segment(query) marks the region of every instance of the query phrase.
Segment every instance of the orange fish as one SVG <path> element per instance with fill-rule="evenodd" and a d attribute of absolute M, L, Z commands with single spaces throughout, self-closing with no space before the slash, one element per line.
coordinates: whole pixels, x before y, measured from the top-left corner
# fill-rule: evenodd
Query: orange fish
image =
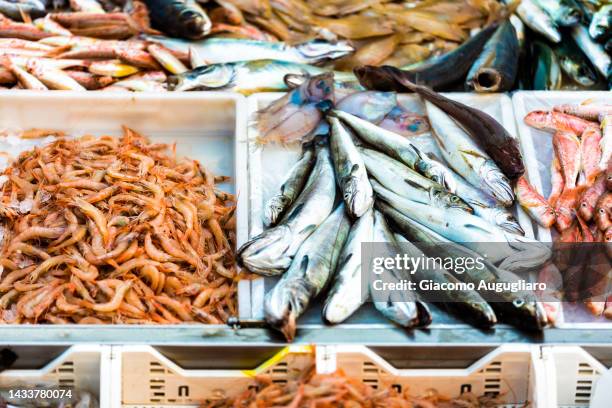
<path fill-rule="evenodd" d="M 574 116 L 565 114 L 560 112 L 536 110 L 529 113 L 524 119 L 526 124 L 532 127 L 553 133 L 559 131 L 570 132 L 576 135 L 580 135 L 589 127 L 596 126 L 597 124 Z"/>
<path fill-rule="evenodd" d="M 549 229 L 555 222 L 556 217 L 553 209 L 547 201 L 535 189 L 527 180 L 523 175 L 517 181 L 515 188 L 516 197 L 518 202 L 529 215 L 533 219 L 540 225 Z"/>
<path fill-rule="evenodd" d="M 601 195 L 605 192 L 606 188 L 605 181 L 605 177 L 602 175 L 595 180 L 595 181 L 583 194 L 580 201 L 578 209 L 580 216 L 586 221 L 590 221 L 593 217 L 594 212 L 597 201 Z"/>
<path fill-rule="evenodd" d="M 579 190 L 575 188 L 571 189 L 565 188 L 556 203 L 555 207 L 556 219 L 556 226 L 559 231 L 562 232 L 571 227 L 576 215 L 575 208 L 578 200 Z"/>
<path fill-rule="evenodd" d="M 554 134 L 553 139 L 553 146 L 555 153 L 558 158 L 563 174 L 564 178 L 565 189 L 572 189 L 576 187 L 576 183 L 581 167 L 581 158 L 580 141 L 577 136 L 572 133 L 564 131 L 559 131 Z"/>
<path fill-rule="evenodd" d="M 602 133 L 599 127 L 593 126 L 586 129 L 583 133 L 580 140 L 581 156 L 581 166 L 585 179 L 584 184 L 588 186 L 593 184 L 598 175 L 601 174 L 600 162 L 602 154 L 602 151 L 600 143 L 602 138 Z"/>
<path fill-rule="evenodd" d="M 551 192 L 548 199 L 549 204 L 554 207 L 559 197 L 562 193 L 564 188 L 565 188 L 565 184 L 562 169 L 556 154 L 555 154 L 553 150 L 553 159 L 551 169 Z"/>

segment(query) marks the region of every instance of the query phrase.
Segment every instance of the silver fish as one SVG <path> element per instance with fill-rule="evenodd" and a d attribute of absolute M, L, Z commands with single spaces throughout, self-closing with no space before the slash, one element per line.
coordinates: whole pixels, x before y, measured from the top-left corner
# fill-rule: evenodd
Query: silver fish
<path fill-rule="evenodd" d="M 400 283 L 402 279 L 408 279 L 396 270 L 385 270 L 382 274 L 369 277 L 369 290 L 376 309 L 388 319 L 403 327 L 414 327 L 418 325 L 419 321 L 419 314 L 414 293 L 407 291 L 388 290 L 384 291 L 376 290 L 373 283 L 377 280 L 387 283 Z M 390 230 L 382 214 L 378 211 L 374 211 L 373 242 L 386 243 L 385 253 L 378 256 L 394 257 L 397 253 L 395 238 L 393 234 Z"/>
<path fill-rule="evenodd" d="M 474 211 L 460 197 L 447 191 L 444 187 L 422 176 L 415 171 L 382 153 L 378 152 L 374 150 L 361 147 L 359 150 L 363 158 L 368 173 L 384 186 L 400 195 L 420 203 L 432 205 L 439 208 L 454 208 L 471 213 Z"/>
<path fill-rule="evenodd" d="M 373 204 L 373 195 L 372 188 L 369 182 L 365 165 L 362 158 L 353 142 L 351 135 L 338 118 L 332 117 L 327 117 L 331 127 L 330 144 L 330 148 L 336 172 L 336 178 L 344 199 L 348 213 L 353 217 L 357 218 L 363 215 Z"/>
<path fill-rule="evenodd" d="M 0 0 L 0 15 L 4 15 L 16 21 L 23 21 L 23 14 L 28 15 L 34 19 L 45 16 L 47 14 L 44 3 L 39 0 L 21 0 L 17 1 L 7 0 Z"/>
<path fill-rule="evenodd" d="M 181 74 L 169 77 L 168 82 L 169 89 L 176 91 L 203 90 L 224 90 L 250 94 L 257 92 L 272 91 L 286 91 L 290 89 L 285 80 L 285 76 L 290 75 L 294 76 L 303 74 L 318 75 L 329 71 L 329 70 L 311 65 L 271 60 L 252 61 L 206 65 Z M 354 85 L 355 89 L 362 89 L 352 73 L 342 72 L 334 72 L 334 78 L 336 82 L 346 82 Z"/>
<path fill-rule="evenodd" d="M 541 34 L 553 43 L 559 43 L 561 40 L 561 35 L 551 17 L 547 14 L 532 0 L 522 0 L 516 10 L 517 13 L 523 22 L 531 29 Z"/>
<path fill-rule="evenodd" d="M 306 185 L 296 201 L 289 209 L 278 225 L 261 233 L 244 244 L 238 251 L 237 255 L 240 262 L 250 271 L 267 276 L 280 275 L 288 269 L 294 256 L 303 242 L 331 213 L 336 196 L 336 189 L 333 166 L 328 146 L 317 146 L 317 160 Z"/>
<path fill-rule="evenodd" d="M 514 194 L 509 181 L 495 163 L 471 138 L 454 120 L 438 107 L 426 100 L 426 107 L 432 128 L 432 133 L 447 163 L 471 184 L 475 187 L 481 189 L 497 199 L 502 205 L 511 206 L 514 200 Z"/>
<path fill-rule="evenodd" d="M 579 9 L 574 6 L 571 1 L 565 0 L 534 0 L 540 7 L 543 10 L 552 18 L 555 23 L 561 26 L 572 26 L 579 22 L 581 14 Z"/>
<path fill-rule="evenodd" d="M 589 28 L 590 37 L 599 42 L 606 40 L 612 36 L 612 4 L 608 4 L 601 7 L 594 15 L 590 23 Z"/>
<path fill-rule="evenodd" d="M 258 60 L 272 60 L 315 65 L 347 56 L 353 52 L 354 48 L 346 41 L 329 42 L 320 40 L 314 40 L 295 45 L 290 45 L 284 42 L 272 42 L 246 39 L 224 38 L 208 38 L 196 41 L 189 41 L 159 36 L 145 36 L 146 40 L 160 43 L 172 50 L 187 53 L 190 48 L 194 50 L 209 64 L 253 61 Z"/>
<path fill-rule="evenodd" d="M 338 110 L 332 110 L 330 114 L 339 118 L 351 128 L 357 135 L 362 140 L 405 164 L 431 180 L 445 187 L 451 192 L 454 188 L 454 172 L 441 163 L 429 157 L 421 151 L 405 137 L 399 135 L 348 113 Z"/>
<path fill-rule="evenodd" d="M 296 254 L 289 269 L 271 291 L 266 294 L 264 304 L 264 310 L 266 322 L 283 333 L 289 342 L 294 338 L 296 329 L 296 321 L 307 308 L 311 301 L 325 288 L 337 266 L 339 256 L 348 236 L 350 228 L 350 221 L 345 212 L 342 202 L 331 214 L 302 245 Z"/>
<path fill-rule="evenodd" d="M 362 287 L 361 249 L 364 242 L 372 242 L 373 236 L 373 210 L 370 209 L 358 219 L 351 228 L 348 238 L 342 250 L 332 286 L 324 305 L 323 314 L 324 320 L 331 324 L 337 324 L 342 322 L 352 315 L 362 305 L 366 302 L 369 294 L 367 289 Z"/>
<path fill-rule="evenodd" d="M 487 253 L 488 258 L 492 263 L 502 262 L 499 267 L 514 271 L 532 268 L 543 265 L 551 256 L 550 249 L 538 241 L 506 232 L 476 216 L 454 210 L 445 210 L 414 202 L 402 197 L 387 189 L 375 181 L 371 182 L 378 199 L 383 200 L 401 213 L 453 242 L 459 243 L 479 253 Z M 496 243 L 494 253 L 489 253 L 492 247 L 490 243 Z"/>
<path fill-rule="evenodd" d="M 610 73 L 611 63 L 611 57 L 606 52 L 601 44 L 595 42 L 590 36 L 587 29 L 579 24 L 572 28 L 571 34 L 576 43 L 598 71 L 602 74 L 604 78 L 607 78 Z"/>
<path fill-rule="evenodd" d="M 468 259 L 483 259 L 479 254 L 461 245 L 455 243 L 401 213 L 387 204 L 379 201 L 376 205 L 385 215 L 391 219 L 401 232 L 412 240 L 423 252 L 432 257 L 444 257 Z M 485 290 L 480 292 L 481 298 L 492 301 L 490 305 L 501 320 L 529 330 L 541 330 L 547 323 L 546 314 L 542 306 L 535 298 L 532 292 L 521 292 L 505 291 L 494 293 Z M 490 283 L 519 280 L 517 276 L 494 266 L 490 261 L 482 260 L 483 268 L 472 268 L 461 274 L 457 273 L 452 276 L 464 282 L 471 283 L 477 287 L 481 282 Z M 485 312 L 484 319 L 478 319 L 482 323 L 486 323 L 488 319 L 492 317 L 489 312 Z M 470 302 L 466 299 L 462 303 L 467 306 Z M 467 314 L 462 313 L 460 317 L 469 318 Z M 467 292 L 461 293 L 468 296 Z"/>
<path fill-rule="evenodd" d="M 265 227 L 269 227 L 275 225 L 284 212 L 291 206 L 302 190 L 307 181 L 315 162 L 314 147 L 311 145 L 305 147 L 301 158 L 291 169 L 286 179 L 280 187 L 279 192 L 269 199 L 264 207 L 263 222 Z"/>

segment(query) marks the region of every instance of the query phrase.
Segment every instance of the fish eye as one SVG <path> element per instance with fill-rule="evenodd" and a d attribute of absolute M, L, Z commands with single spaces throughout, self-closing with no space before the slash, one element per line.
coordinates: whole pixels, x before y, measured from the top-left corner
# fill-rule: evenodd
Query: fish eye
<path fill-rule="evenodd" d="M 516 299 L 512 302 L 515 307 L 521 307 L 525 305 L 525 301 L 522 299 Z"/>
<path fill-rule="evenodd" d="M 460 199 L 456 196 L 452 196 L 451 199 L 452 202 L 458 202 L 459 200 Z"/>

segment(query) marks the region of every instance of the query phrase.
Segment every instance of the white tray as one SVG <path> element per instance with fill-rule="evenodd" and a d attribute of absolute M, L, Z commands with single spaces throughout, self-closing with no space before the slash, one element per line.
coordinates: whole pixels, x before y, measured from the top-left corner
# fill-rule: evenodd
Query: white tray
<path fill-rule="evenodd" d="M 544 346 L 542 349 L 545 377 L 548 383 L 549 407 L 554 408 L 589 408 L 591 400 L 597 389 L 597 382 L 603 373 L 609 369 L 585 350 L 577 346 Z"/>
<path fill-rule="evenodd" d="M 111 385 L 110 358 L 111 350 L 110 346 L 90 345 L 77 345 L 71 347 L 39 369 L 10 369 L 0 373 L 0 389 L 19 389 L 47 387 L 88 391 L 99 399 L 100 408 L 110 408 Z"/>
<path fill-rule="evenodd" d="M 255 141 L 259 135 L 253 121 L 255 112 L 266 107 L 273 101 L 283 96 L 283 93 L 262 93 L 252 95 L 247 98 L 247 110 L 249 118 L 248 135 L 249 232 L 249 237 L 253 237 L 263 230 L 262 213 L 263 205 L 275 192 L 282 182 L 289 169 L 298 159 L 301 149 L 299 145 L 282 146 L 277 144 L 258 145 Z M 516 129 L 511 100 L 507 95 L 501 94 L 480 95 L 468 93 L 451 93 L 446 96 L 482 110 L 494 117 L 505 127 L 512 136 L 516 137 Z M 250 315 L 241 315 L 241 318 L 259 320 L 263 318 L 263 304 L 264 288 L 263 279 L 259 278 L 251 282 L 251 296 L 252 304 Z M 419 97 L 413 94 L 399 94 L 398 99 L 403 106 L 422 115 L 425 109 Z M 534 227 L 532 221 L 520 207 L 516 206 L 514 213 L 529 238 L 534 236 Z M 433 143 L 431 136 L 419 136 L 428 138 Z"/>
<path fill-rule="evenodd" d="M 245 140 L 246 134 L 246 102 L 243 96 L 230 93 L 200 92 L 158 94 L 75 92 L 26 92 L 0 91 L 0 130 L 15 130 L 31 128 L 58 129 L 75 136 L 88 133 L 95 135 L 121 135 L 121 125 L 125 125 L 145 135 L 155 142 L 177 143 L 177 153 L 195 159 L 215 174 L 231 176 L 231 182 L 220 187 L 237 194 L 237 240 L 239 246 L 247 239 L 247 182 L 246 173 L 247 153 Z M 48 142 L 48 140 L 22 140 L 15 137 L 0 137 L 0 151 L 7 151 L 16 157 L 20 151 L 28 149 L 37 144 Z"/>
<path fill-rule="evenodd" d="M 455 396 L 468 390 L 480 396 L 486 392 L 503 394 L 507 402 L 498 408 L 520 408 L 527 400 L 532 403 L 531 407 L 548 408 L 544 388 L 539 386 L 543 373 L 538 346 L 510 344 L 495 349 L 476 361 L 462 368 L 442 369 L 433 367 L 422 369 L 398 369 L 373 351 L 364 346 L 333 346 L 317 347 L 316 354 L 318 372 L 331 372 L 337 368 L 371 386 L 391 385 L 402 390 L 409 389 L 413 395 L 423 394 L 433 387 L 444 395 Z M 247 367 L 243 370 L 203 369 L 184 369 L 151 346 L 118 346 L 113 349 L 112 386 L 114 391 L 112 408 L 161 407 L 196 407 L 201 402 L 224 395 L 233 396 L 255 384 L 254 375 L 269 374 L 275 382 L 285 382 L 289 375 L 308 366 L 312 360 L 314 348 L 306 346 L 289 346 L 258 367 Z M 410 348 L 405 348 L 402 360 L 410 360 Z M 440 348 L 440 358 L 452 352 L 452 349 Z"/>

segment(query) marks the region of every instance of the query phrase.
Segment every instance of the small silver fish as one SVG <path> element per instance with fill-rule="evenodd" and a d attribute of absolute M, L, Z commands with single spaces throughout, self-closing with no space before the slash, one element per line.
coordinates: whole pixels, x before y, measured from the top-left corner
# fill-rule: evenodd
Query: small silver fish
<path fill-rule="evenodd" d="M 514 200 L 514 194 L 509 181 L 495 163 L 450 116 L 430 102 L 426 100 L 426 109 L 431 122 L 434 137 L 445 159 L 453 169 L 475 187 L 481 189 L 497 199 L 502 205 L 511 206 Z"/>
<path fill-rule="evenodd" d="M 244 244 L 238 251 L 237 256 L 240 262 L 250 271 L 267 276 L 280 275 L 288 269 L 294 256 L 301 245 L 328 216 L 332 211 L 336 196 L 336 187 L 334 175 L 334 170 L 328 146 L 317 146 L 317 160 L 306 185 L 295 202 L 289 209 L 278 225 L 261 233 Z"/>
<path fill-rule="evenodd" d="M 255 61 L 260 60 L 273 60 L 304 64 L 310 64 L 314 65 L 338 59 L 350 54 L 355 50 L 347 41 L 330 42 L 321 40 L 314 40 L 294 45 L 290 45 L 284 42 L 272 42 L 246 39 L 224 38 L 208 38 L 197 41 L 190 41 L 158 36 L 144 36 L 147 40 L 160 43 L 169 49 L 186 53 L 190 48 L 194 50 L 209 64 Z"/>
<path fill-rule="evenodd" d="M 291 168 L 287 177 L 281 186 L 278 193 L 269 199 L 264 207 L 263 221 L 265 227 L 274 226 L 286 210 L 291 206 L 302 190 L 307 181 L 316 159 L 313 146 L 310 145 L 304 148 L 302 156 L 298 162 Z"/>
<path fill-rule="evenodd" d="M 332 117 L 327 117 L 331 127 L 330 146 L 336 174 L 336 178 L 340 187 L 348 213 L 353 217 L 357 218 L 361 216 L 369 209 L 373 206 L 373 195 L 372 188 L 369 182 L 365 165 L 362 158 L 353 142 L 351 135 L 338 118 Z"/>
<path fill-rule="evenodd" d="M 367 301 L 369 293 L 366 287 L 362 287 L 361 249 L 364 242 L 373 242 L 373 212 L 371 208 L 357 220 L 350 230 L 349 235 L 341 253 L 331 289 L 325 302 L 323 313 L 324 320 L 331 324 L 339 324 L 348 318 Z"/>
<path fill-rule="evenodd" d="M 516 10 L 522 21 L 531 29 L 541 34 L 553 43 L 559 43 L 561 40 L 561 35 L 551 17 L 532 0 L 522 0 Z"/>
<path fill-rule="evenodd" d="M 302 245 L 296 254 L 289 269 L 271 291 L 266 294 L 264 302 L 264 310 L 266 322 L 283 333 L 289 342 L 295 337 L 297 319 L 307 308 L 311 301 L 327 286 L 336 268 L 340 253 L 346 241 L 350 228 L 350 221 L 345 211 L 344 205 L 341 203 L 331 214 Z"/>

